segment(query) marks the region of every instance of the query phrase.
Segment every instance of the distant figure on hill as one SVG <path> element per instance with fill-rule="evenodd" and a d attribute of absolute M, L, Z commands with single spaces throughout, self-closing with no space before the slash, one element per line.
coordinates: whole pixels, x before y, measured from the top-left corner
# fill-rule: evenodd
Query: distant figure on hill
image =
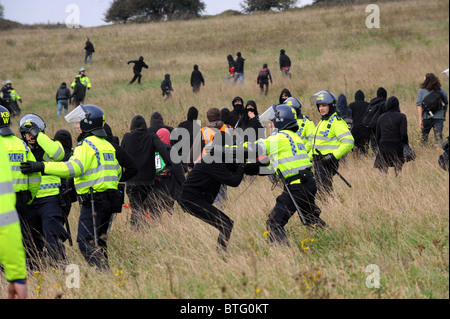
<path fill-rule="evenodd" d="M 144 68 L 148 69 L 148 65 L 144 62 L 144 58 L 141 56 L 140 55 L 139 60 L 132 60 L 127 62 L 128 66 L 130 63 L 134 63 L 133 69 L 134 75 L 134 76 L 130 82 L 129 84 L 133 84 L 136 80 L 137 79 L 138 80 L 138 84 L 142 84 L 141 83 L 142 74 L 141 76 L 142 68 Z"/>
<path fill-rule="evenodd" d="M 191 87 L 193 88 L 193 92 L 196 94 L 199 93 L 201 85 L 203 84 L 203 86 L 205 85 L 205 81 L 203 76 L 199 69 L 198 65 L 194 65 L 194 69 L 191 75 L 190 84 L 191 82 Z"/>
<path fill-rule="evenodd" d="M 88 37 L 86 38 L 85 49 L 85 65 L 87 62 L 88 57 L 91 64 L 92 62 L 92 55 L 95 51 L 94 46 Z"/>
<path fill-rule="evenodd" d="M 290 71 L 291 65 L 291 61 L 289 57 L 285 54 L 285 50 L 281 48 L 280 53 L 279 62 L 280 66 L 280 70 L 281 70 L 283 75 L 290 78 L 291 80 L 291 75 Z"/>
<path fill-rule="evenodd" d="M 260 88 L 260 95 L 263 95 L 263 92 L 266 96 L 268 95 L 269 87 L 269 79 L 271 83 L 273 83 L 271 74 L 267 64 L 264 64 L 262 69 L 259 71 L 257 79 L 257 84 Z M 265 90 L 264 88 L 265 85 Z"/>
<path fill-rule="evenodd" d="M 162 96 L 163 94 L 164 99 L 167 99 L 171 97 L 171 93 L 172 91 L 175 92 L 175 90 L 173 89 L 170 77 L 170 74 L 166 74 L 164 79 L 161 84 Z"/>
<path fill-rule="evenodd" d="M 233 57 L 231 54 L 227 56 L 228 63 L 228 67 L 229 73 L 226 77 L 225 80 L 228 84 L 228 82 L 230 78 L 234 78 L 235 74 L 235 62 Z"/>
<path fill-rule="evenodd" d="M 75 107 L 79 105 L 84 103 L 84 101 L 86 94 L 86 87 L 81 83 L 80 78 L 76 78 L 75 81 L 76 84 L 75 84 L 72 95 L 71 94 L 72 103 Z"/>
<path fill-rule="evenodd" d="M 0 92 L 0 105 L 2 105 L 7 108 L 11 115 L 11 117 L 13 117 L 20 114 L 21 110 L 17 102 L 23 103 L 21 98 L 12 86 L 12 81 L 10 80 L 6 80 Z"/>
<path fill-rule="evenodd" d="M 235 73 L 233 85 L 235 85 L 238 80 L 239 80 L 241 85 L 243 85 L 244 79 L 244 67 L 245 59 L 242 57 L 241 52 L 237 52 L 237 58 L 235 64 Z"/>

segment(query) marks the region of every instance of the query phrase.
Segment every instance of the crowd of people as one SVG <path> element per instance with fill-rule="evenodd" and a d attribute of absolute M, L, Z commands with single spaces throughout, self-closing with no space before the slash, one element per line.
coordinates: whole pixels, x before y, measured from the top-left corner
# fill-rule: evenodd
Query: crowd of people
<path fill-rule="evenodd" d="M 0 106 L 0 162 L 2 173 L 0 177 L 0 195 L 3 199 L 0 214 L 0 259 L 9 282 L 11 295 L 26 296 L 27 269 L 38 270 L 46 266 L 58 268 L 68 264 L 65 243 L 72 240 L 68 218 L 73 202 L 78 201 L 81 210 L 78 223 L 77 244 L 87 263 L 102 271 L 109 271 L 107 237 L 114 215 L 122 211 L 127 193 L 131 213 L 130 225 L 137 231 L 150 220 L 157 221 L 166 213 L 173 214 L 175 202 L 185 212 L 218 229 L 217 251 L 226 261 L 228 244 L 231 238 L 234 222 L 224 211 L 222 204 L 227 200 L 227 187 L 238 187 L 245 176 L 265 176 L 275 183 L 281 181 L 284 187 L 266 221 L 270 242 L 289 246 L 285 226 L 296 212 L 304 225 L 312 229 L 328 227 L 316 202 L 318 195 L 323 201 L 333 194 L 333 178 L 339 171 L 339 163 L 352 151 L 359 156 L 368 154 L 370 147 L 376 156 L 373 166 L 386 174 L 390 166 L 399 174 L 405 161 L 404 146 L 409 144 L 406 115 L 401 113 L 399 100 L 380 87 L 375 98 L 366 103 L 364 93 L 359 89 L 355 94 L 355 101 L 349 104 L 345 95 L 336 95 L 326 90 L 319 91 L 311 99 L 321 118 L 317 124 L 302 112 L 302 102 L 287 89 L 283 89 L 277 102 L 260 115 L 256 102 L 237 96 L 231 102 L 232 109 L 209 108 L 206 113 L 208 123 L 202 126 L 198 120 L 199 110 L 193 106 L 187 111 L 187 119 L 175 127 L 168 126 L 159 112 L 152 113 L 148 127 L 143 115 L 133 117 L 128 133 L 119 140 L 108 124 L 107 114 L 98 106 L 84 103 L 84 96 L 74 94 L 80 90 L 85 94 L 92 86 L 82 67 L 71 86 L 75 92 L 71 94 L 66 83 L 62 83 L 56 94 L 59 117 L 66 110 L 65 119 L 78 128 L 77 146 L 73 149 L 71 132 L 60 129 L 53 138 L 46 134 L 46 123 L 40 116 L 30 113 L 23 115 L 19 121 L 20 137 L 16 137 L 11 128 L 11 117 L 17 114 L 9 104 Z M 417 97 L 417 103 L 423 144 L 427 141 L 430 130 L 434 128 L 436 143 L 442 144 L 442 128 L 448 106 L 447 94 L 434 74 L 430 73 L 425 76 Z M 229 69 L 235 83 L 244 81 L 244 59 L 239 51 L 235 62 L 229 54 Z M 270 71 L 265 63 L 257 79 L 262 94 L 267 94 Z M 191 85 L 195 94 L 205 82 L 197 64 L 191 76 Z M 147 66 L 141 58 L 127 62 L 134 63 L 132 84 L 135 80 L 141 81 L 141 70 Z M 290 79 L 291 61 L 281 49 L 280 70 Z M 11 81 L 6 81 L 1 103 L 13 96 L 21 100 L 12 88 Z M 164 98 L 168 98 L 173 90 L 169 73 L 161 85 Z M 448 171 L 448 140 L 443 146 L 444 152 L 439 159 L 439 165 Z M 70 99 L 75 99 L 76 108 L 68 114 Z M 86 60 L 92 56 L 93 46 L 90 56 L 86 48 Z"/>

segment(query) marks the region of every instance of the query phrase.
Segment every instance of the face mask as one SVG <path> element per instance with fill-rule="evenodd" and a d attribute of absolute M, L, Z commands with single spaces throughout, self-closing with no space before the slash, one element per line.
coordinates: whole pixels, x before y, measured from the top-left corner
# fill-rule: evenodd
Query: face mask
<path fill-rule="evenodd" d="M 244 106 L 241 104 L 235 104 L 234 107 L 235 110 L 239 112 L 245 111 L 244 110 Z"/>

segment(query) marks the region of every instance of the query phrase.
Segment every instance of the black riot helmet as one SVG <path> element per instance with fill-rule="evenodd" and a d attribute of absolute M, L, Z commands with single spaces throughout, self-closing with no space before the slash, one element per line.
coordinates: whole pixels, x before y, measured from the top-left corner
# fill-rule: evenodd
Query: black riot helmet
<path fill-rule="evenodd" d="M 15 135 L 10 127 L 10 123 L 11 119 L 10 114 L 7 108 L 1 105 L 0 106 L 0 135 L 2 136 L 4 136 Z"/>

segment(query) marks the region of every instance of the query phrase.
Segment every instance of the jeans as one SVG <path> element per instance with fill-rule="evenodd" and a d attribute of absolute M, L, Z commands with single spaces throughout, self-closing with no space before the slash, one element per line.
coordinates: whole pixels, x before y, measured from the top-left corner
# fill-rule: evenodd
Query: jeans
<path fill-rule="evenodd" d="M 58 100 L 58 108 L 57 115 L 59 118 L 62 114 L 62 110 L 64 106 L 65 114 L 69 113 L 68 112 L 68 107 L 69 103 L 68 100 Z"/>
<path fill-rule="evenodd" d="M 89 58 L 90 63 L 92 63 L 92 53 L 86 53 L 85 56 L 85 65 L 87 62 L 88 56 Z"/>
<path fill-rule="evenodd" d="M 431 118 L 429 119 L 424 119 L 423 122 L 422 137 L 421 143 L 423 144 L 427 142 L 428 140 L 428 136 L 432 128 L 433 128 L 434 131 L 435 143 L 440 144 L 442 144 L 442 136 L 444 121 L 443 119 L 437 119 Z"/>
<path fill-rule="evenodd" d="M 240 81 L 240 85 L 243 85 L 244 79 L 244 74 L 243 72 L 241 73 L 235 73 L 233 85 L 235 85 L 238 80 Z"/>

